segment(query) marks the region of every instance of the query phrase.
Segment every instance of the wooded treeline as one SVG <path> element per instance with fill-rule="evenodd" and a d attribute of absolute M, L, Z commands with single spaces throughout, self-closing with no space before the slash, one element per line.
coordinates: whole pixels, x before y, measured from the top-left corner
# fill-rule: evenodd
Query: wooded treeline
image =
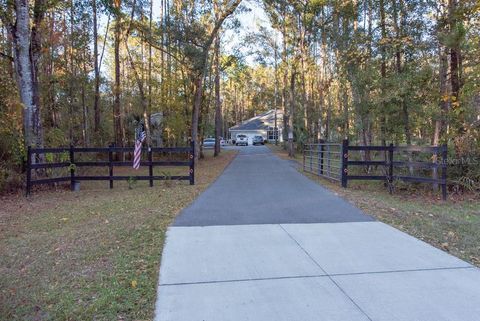
<path fill-rule="evenodd" d="M 185 145 L 192 136 L 197 142 L 203 135 L 211 114 L 218 110 L 217 131 L 221 131 L 219 78 L 220 52 L 219 35 L 225 22 L 239 6 L 241 0 L 182 1 L 176 0 L 71 0 L 67 1 L 33 0 L 1 0 L 0 5 L 1 30 L 0 39 L 0 80 L 1 162 L 2 182 L 15 177 L 25 159 L 25 146 L 105 146 L 112 142 L 119 146 L 133 145 L 134 131 L 139 122 L 144 122 L 147 133 L 147 144 L 172 146 Z"/>
<path fill-rule="evenodd" d="M 292 155 L 295 151 L 294 140 L 299 150 L 304 142 L 314 142 L 320 139 L 337 142 L 348 137 L 353 144 L 368 145 L 404 144 L 433 145 L 448 143 L 450 151 L 450 161 L 455 164 L 449 170 L 452 178 L 471 188 L 480 188 L 480 83 L 480 6 L 478 1 L 445 0 L 441 1 L 407 0 L 294 1 L 284 0 L 266 0 L 262 1 L 273 29 L 266 28 L 259 33 L 249 35 L 249 43 L 254 43 L 252 50 L 259 57 L 260 67 L 244 68 L 248 83 L 252 83 L 242 99 L 242 105 L 258 108 L 259 94 L 264 96 L 262 106 L 272 107 L 272 103 L 284 110 L 286 127 L 284 139 L 288 140 L 288 131 L 295 137 L 285 146 Z"/>
<path fill-rule="evenodd" d="M 258 60 L 252 65 L 240 54 L 227 53 L 221 40 L 227 30 L 237 33 L 236 13 L 247 10 L 239 0 L 0 0 L 0 142 L 1 182 L 16 179 L 24 161 L 26 146 L 105 146 L 112 142 L 119 146 L 133 145 L 135 126 L 144 121 L 149 145 L 184 145 L 191 136 L 198 142 L 208 135 L 226 136 L 228 127 L 268 109 L 284 109 L 286 129 L 284 133 L 291 154 L 305 142 L 321 139 L 336 141 L 346 138 L 357 144 L 448 144 L 453 157 L 462 162 L 454 176 L 478 185 L 480 172 L 474 162 L 480 162 L 479 130 L 480 126 L 480 32 L 479 5 L 477 0 L 252 0 L 243 2 L 263 7 L 269 19 L 259 32 L 248 34 L 242 42 Z"/>

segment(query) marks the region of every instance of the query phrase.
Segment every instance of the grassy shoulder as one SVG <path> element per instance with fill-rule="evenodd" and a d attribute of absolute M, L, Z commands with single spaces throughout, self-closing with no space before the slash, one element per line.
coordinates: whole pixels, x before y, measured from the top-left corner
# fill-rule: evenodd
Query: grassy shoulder
<path fill-rule="evenodd" d="M 436 247 L 474 264 L 480 267 L 480 195 L 449 196 L 449 201 L 445 202 L 441 201 L 439 196 L 430 192 L 430 187 L 425 184 L 398 190 L 391 196 L 381 182 L 368 182 L 364 181 L 350 182 L 348 189 L 343 189 L 339 184 L 308 173 L 303 174 L 331 190 L 338 195 L 360 208 L 366 213 L 385 223 L 393 226 L 407 233 L 425 241 Z M 279 146 L 268 145 L 280 158 L 290 159 L 287 153 Z M 302 155 L 297 153 L 295 160 L 302 164 Z"/>
<path fill-rule="evenodd" d="M 139 182 L 132 188 L 126 182 L 118 183 L 113 190 L 108 190 L 108 183 L 82 186 L 82 191 L 75 193 L 63 190 L 38 192 L 28 199 L 20 195 L 3 197 L 0 213 L 0 304 L 0 319 L 5 320 L 152 320 L 160 259 L 167 228 L 179 211 L 188 205 L 217 178 L 235 156 L 234 151 L 225 151 L 216 159 L 208 151 L 205 159 L 199 162 L 196 169 L 196 186 L 191 186 L 186 182 L 156 182 L 154 188 L 147 187 L 147 182 Z"/>

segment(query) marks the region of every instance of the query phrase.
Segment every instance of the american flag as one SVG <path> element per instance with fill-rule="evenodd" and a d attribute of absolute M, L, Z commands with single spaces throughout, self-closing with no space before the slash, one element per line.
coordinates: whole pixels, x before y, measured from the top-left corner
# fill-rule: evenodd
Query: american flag
<path fill-rule="evenodd" d="M 146 137 L 145 131 L 141 130 L 139 130 L 135 144 L 134 155 L 133 168 L 137 170 L 140 168 L 141 155 L 142 149 L 142 144 Z"/>

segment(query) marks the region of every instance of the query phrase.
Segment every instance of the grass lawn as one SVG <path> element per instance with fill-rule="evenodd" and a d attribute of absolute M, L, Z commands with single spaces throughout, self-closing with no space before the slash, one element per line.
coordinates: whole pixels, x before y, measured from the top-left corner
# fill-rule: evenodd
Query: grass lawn
<path fill-rule="evenodd" d="M 425 241 L 436 247 L 474 264 L 480 267 L 480 195 L 476 194 L 462 195 L 449 195 L 448 202 L 443 202 L 438 194 L 433 194 L 429 185 L 402 185 L 402 190 L 397 189 L 391 196 L 381 182 L 375 182 L 361 181 L 349 182 L 349 188 L 343 189 L 338 183 L 330 181 L 308 173 L 303 173 L 308 177 L 331 190 L 338 195 L 360 208 L 366 213 L 409 234 Z M 280 157 L 287 159 L 288 155 L 280 146 L 268 145 Z M 295 160 L 302 164 L 302 154 L 297 152 Z"/>
<path fill-rule="evenodd" d="M 147 187 L 148 182 L 136 182 L 131 190 L 126 182 L 116 182 L 113 190 L 108 189 L 108 182 L 82 185 L 82 191 L 75 193 L 62 189 L 55 191 L 36 191 L 28 200 L 21 195 L 1 197 L 0 223 L 0 320 L 151 320 L 153 315 L 159 266 L 166 229 L 180 210 L 190 203 L 217 178 L 234 157 L 234 151 L 223 151 L 220 157 L 214 158 L 209 150 L 206 154 L 206 159 L 199 162 L 196 169 L 196 186 L 190 186 L 187 181 L 156 182 L 154 188 Z"/>

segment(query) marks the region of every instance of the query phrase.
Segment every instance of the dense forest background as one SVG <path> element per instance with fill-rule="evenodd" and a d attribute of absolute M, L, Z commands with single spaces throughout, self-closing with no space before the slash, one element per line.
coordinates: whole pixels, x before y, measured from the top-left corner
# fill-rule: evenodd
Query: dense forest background
<path fill-rule="evenodd" d="M 0 0 L 0 189 L 20 186 L 26 146 L 105 146 L 113 142 L 118 146 L 133 146 L 135 127 L 142 121 L 146 124 L 147 144 L 171 146 L 184 145 L 191 136 L 197 143 L 207 136 L 226 137 L 228 127 L 269 109 L 277 108 L 284 111 L 287 130 L 295 139 L 285 146 L 292 154 L 305 143 L 322 139 L 333 141 L 349 138 L 352 144 L 373 145 L 390 143 L 428 145 L 448 144 L 452 163 L 449 169 L 451 182 L 473 190 L 480 188 L 480 7 L 478 0 L 274 0 L 255 1 L 227 0 L 67 0 Z M 239 15 L 252 14 L 261 7 L 267 18 L 256 31 L 240 33 Z M 241 35 L 242 50 L 231 50 L 226 32 Z"/>

